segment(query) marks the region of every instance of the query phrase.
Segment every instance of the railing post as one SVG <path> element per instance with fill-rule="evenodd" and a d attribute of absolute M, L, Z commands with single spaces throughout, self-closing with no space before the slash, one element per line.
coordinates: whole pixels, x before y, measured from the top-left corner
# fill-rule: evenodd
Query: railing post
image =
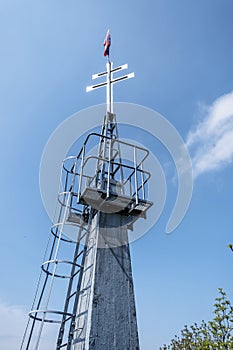
<path fill-rule="evenodd" d="M 135 190 L 136 202 L 136 206 L 138 203 L 138 186 L 137 171 L 137 159 L 136 148 L 134 145 L 134 163 L 135 179 Z"/>
<path fill-rule="evenodd" d="M 82 178 L 83 172 L 83 168 L 85 153 L 85 145 L 84 143 L 82 154 L 81 168 L 80 173 L 80 177 L 78 190 L 77 203 L 79 203 L 81 194 Z"/>
<path fill-rule="evenodd" d="M 145 194 L 144 179 L 144 174 L 143 167 L 143 163 L 141 162 L 140 168 L 141 172 L 141 176 L 142 186 L 142 199 L 145 200 Z"/>

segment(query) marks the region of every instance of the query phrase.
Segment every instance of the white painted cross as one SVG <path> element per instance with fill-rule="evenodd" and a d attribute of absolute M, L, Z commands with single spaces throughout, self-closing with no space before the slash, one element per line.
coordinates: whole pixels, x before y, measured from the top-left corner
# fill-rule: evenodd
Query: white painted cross
<path fill-rule="evenodd" d="M 106 75 L 106 81 L 102 83 L 86 87 L 86 92 L 88 92 L 94 89 L 106 86 L 106 98 L 107 112 L 112 113 L 113 113 L 113 90 L 112 85 L 117 82 L 131 78 L 133 78 L 136 74 L 132 73 L 113 79 L 113 73 L 128 68 L 128 64 L 125 64 L 116 68 L 113 68 L 113 63 L 109 61 L 108 61 L 106 65 L 107 70 L 104 72 L 99 73 L 92 75 L 92 79 L 94 80 L 95 79 Z"/>

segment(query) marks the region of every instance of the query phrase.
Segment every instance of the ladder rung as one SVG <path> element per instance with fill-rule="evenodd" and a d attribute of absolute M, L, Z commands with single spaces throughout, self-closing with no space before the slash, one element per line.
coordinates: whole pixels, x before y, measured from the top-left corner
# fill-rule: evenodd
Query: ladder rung
<path fill-rule="evenodd" d="M 114 149 L 113 147 L 112 152 L 115 151 L 115 152 L 114 159 L 118 153 L 119 155 L 119 150 L 115 148 Z"/>
<path fill-rule="evenodd" d="M 64 321 L 63 319 L 62 324 L 64 324 L 72 318 L 74 316 L 68 316 Z"/>
<path fill-rule="evenodd" d="M 79 238 L 78 242 L 82 242 L 81 241 L 85 236 L 87 234 L 86 230 L 85 233 Z"/>
<path fill-rule="evenodd" d="M 80 256 L 84 251 L 84 249 L 80 251 L 74 258 L 74 260 L 78 259 Z"/>
<path fill-rule="evenodd" d="M 108 131 L 112 131 L 116 128 L 116 124 L 113 124 L 111 128 L 108 127 L 107 129 Z"/>
<path fill-rule="evenodd" d="M 77 318 L 82 316 L 86 314 L 87 314 L 88 310 L 84 310 L 86 311 L 83 311 L 76 315 Z"/>
<path fill-rule="evenodd" d="M 68 297 L 67 298 L 68 301 L 70 299 L 78 292 L 76 291 L 74 292 Z"/>
<path fill-rule="evenodd" d="M 121 164 L 120 166 L 119 164 L 113 172 L 113 175 L 115 175 L 117 171 L 121 168 Z"/>
<path fill-rule="evenodd" d="M 72 276 L 71 274 L 71 278 L 73 278 L 80 272 L 82 267 L 80 269 L 76 271 Z"/>
<path fill-rule="evenodd" d="M 61 345 L 56 348 L 58 349 L 62 349 L 60 348 L 64 347 L 68 345 L 68 343 L 65 343 L 61 344 Z"/>

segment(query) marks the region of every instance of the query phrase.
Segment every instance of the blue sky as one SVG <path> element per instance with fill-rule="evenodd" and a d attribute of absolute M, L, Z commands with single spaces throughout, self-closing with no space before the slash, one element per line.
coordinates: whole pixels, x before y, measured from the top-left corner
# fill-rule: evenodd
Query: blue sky
<path fill-rule="evenodd" d="M 212 315 L 212 307 L 218 288 L 222 286 L 233 303 L 232 271 L 233 255 L 226 245 L 233 241 L 232 232 L 233 186 L 232 181 L 233 141 L 233 87 L 232 83 L 233 67 L 232 25 L 233 2 L 229 0 L 146 0 L 142 2 L 128 1 L 57 1 L 2 0 L 0 28 L 1 56 L 0 74 L 1 172 L 1 227 L 0 264 L 1 278 L 0 301 L 0 346 L 5 349 L 12 350 L 19 344 L 33 296 L 50 225 L 41 201 L 39 185 L 39 169 L 41 156 L 45 145 L 52 132 L 61 122 L 74 113 L 84 108 L 104 102 L 105 92 L 100 90 L 86 95 L 85 87 L 90 84 L 92 74 L 104 70 L 103 39 L 109 27 L 112 35 L 111 57 L 115 65 L 128 63 L 136 78 L 116 87 L 114 95 L 115 101 L 137 103 L 158 111 L 172 123 L 186 142 L 192 157 L 195 178 L 193 196 L 189 209 L 180 226 L 170 235 L 165 235 L 165 226 L 173 206 L 176 190 L 170 173 L 168 195 L 164 212 L 158 222 L 147 235 L 131 245 L 141 349 L 146 350 L 157 349 L 179 332 L 183 325 L 210 319 Z M 164 167 L 168 160 L 156 153 Z"/>

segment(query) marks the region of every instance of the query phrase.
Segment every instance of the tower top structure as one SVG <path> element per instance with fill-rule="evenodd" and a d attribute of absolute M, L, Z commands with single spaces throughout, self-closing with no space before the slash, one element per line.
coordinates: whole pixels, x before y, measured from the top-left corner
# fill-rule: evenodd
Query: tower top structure
<path fill-rule="evenodd" d="M 139 350 L 139 346 L 128 234 L 128 229 L 133 230 L 134 223 L 140 218 L 146 219 L 146 212 L 154 204 L 147 199 L 148 191 L 148 184 L 151 174 L 144 169 L 144 163 L 149 154 L 148 150 L 140 146 L 119 139 L 116 117 L 113 111 L 113 84 L 134 77 L 134 72 L 113 79 L 113 74 L 128 68 L 127 63 L 114 69 L 109 57 L 109 49 L 112 41 L 109 30 L 104 41 L 104 54 L 107 58 L 106 71 L 92 75 L 92 79 L 107 77 L 104 82 L 87 87 L 87 91 L 106 86 L 106 113 L 104 117 L 101 132 L 89 132 L 79 152 L 72 156 L 68 156 L 63 160 L 58 197 L 58 205 L 51 229 L 51 234 L 44 258 L 35 296 L 21 345 L 20 350 L 43 350 L 56 344 L 56 350 L 115 350 L 120 349 Z M 53 332 L 55 338 L 46 343 L 46 331 L 52 325 L 57 328 L 57 332 Z M 61 299 L 62 289 L 64 294 Z M 93 148 L 93 144 L 98 146 Z"/>
<path fill-rule="evenodd" d="M 106 86 L 106 112 L 109 113 L 113 113 L 113 84 L 117 83 L 121 81 L 135 77 L 135 76 L 134 72 L 113 79 L 113 73 L 126 69 L 128 69 L 128 64 L 126 64 L 113 68 L 113 62 L 110 61 L 109 56 L 111 41 L 111 36 L 109 30 L 108 31 L 106 37 L 104 41 L 104 56 L 107 56 L 106 71 L 105 71 L 95 74 L 92 75 L 92 80 L 94 80 L 103 76 L 106 76 L 106 81 L 101 83 L 86 87 L 86 92 L 92 91 L 92 90 Z"/>

